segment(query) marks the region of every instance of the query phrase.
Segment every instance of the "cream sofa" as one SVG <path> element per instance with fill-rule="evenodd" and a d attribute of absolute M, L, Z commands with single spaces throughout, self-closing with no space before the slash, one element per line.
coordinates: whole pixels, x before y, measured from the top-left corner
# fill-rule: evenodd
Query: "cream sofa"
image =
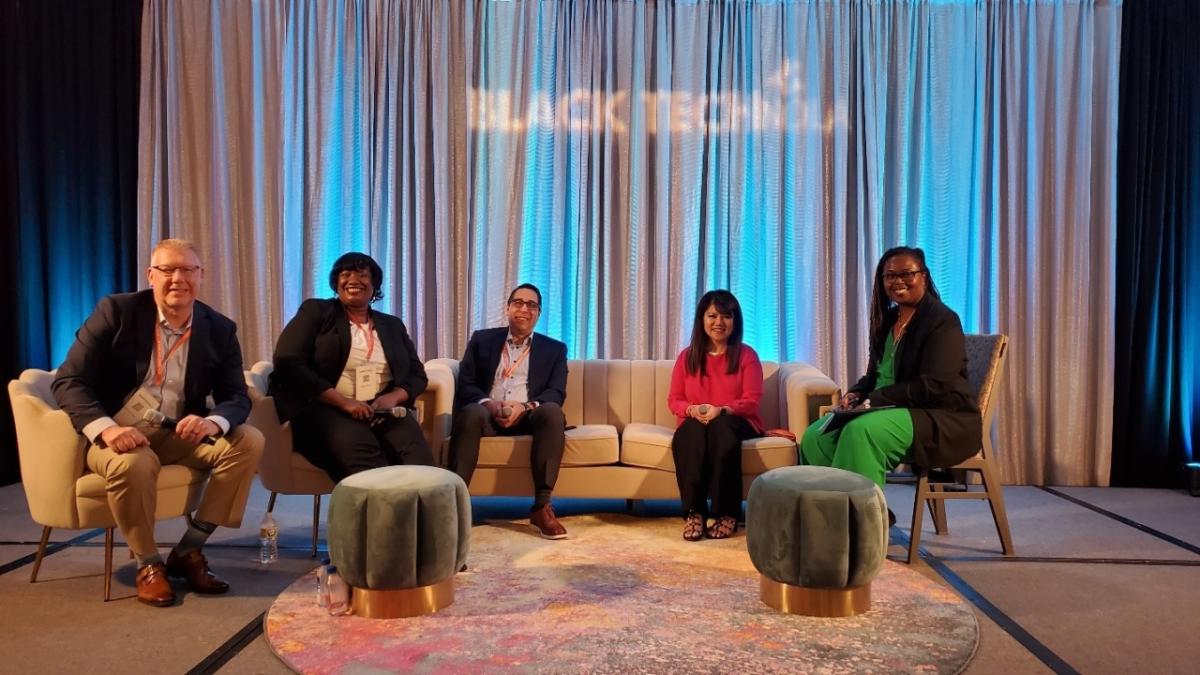
<path fill-rule="evenodd" d="M 564 497 L 644 499 L 679 499 L 670 442 L 677 423 L 666 402 L 674 360 L 578 360 L 570 362 L 564 411 L 569 428 L 555 496 Z M 760 413 L 767 428 L 788 428 L 799 439 L 820 408 L 836 401 L 837 384 L 814 367 L 800 362 L 764 363 L 764 393 Z M 477 468 L 469 487 L 473 496 L 497 495 L 520 496 L 534 493 L 529 468 L 531 436 L 483 438 Z M 744 441 L 742 459 L 744 492 L 756 476 L 772 468 L 798 464 L 797 443 L 775 436 Z M 452 377 L 439 379 L 453 383 L 457 380 L 458 360 L 436 359 L 426 363 L 427 371 L 447 370 Z M 449 436 L 449 412 L 439 406 L 436 417 L 446 425 L 441 432 Z M 432 446 L 440 453 L 439 462 L 445 466 L 449 442 Z M 441 401 L 453 400 L 453 391 L 442 393 Z"/>

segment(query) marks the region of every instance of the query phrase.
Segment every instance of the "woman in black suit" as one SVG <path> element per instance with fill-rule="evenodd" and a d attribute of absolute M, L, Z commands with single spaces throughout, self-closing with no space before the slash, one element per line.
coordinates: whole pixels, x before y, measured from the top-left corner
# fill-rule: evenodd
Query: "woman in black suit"
<path fill-rule="evenodd" d="M 981 444 L 982 420 L 968 382 L 964 335 L 958 315 L 942 303 L 920 248 L 896 247 L 885 252 L 876 269 L 870 321 L 868 372 L 840 400 L 837 409 L 887 408 L 858 416 L 839 430 L 826 432 L 826 417 L 813 423 L 802 437 L 801 452 L 805 464 L 837 467 L 859 473 L 882 486 L 887 472 L 903 460 L 927 468 L 949 468 L 977 452 Z"/>
<path fill-rule="evenodd" d="M 404 325 L 398 317 L 370 309 L 370 304 L 382 298 L 382 269 L 369 255 L 349 252 L 336 260 L 328 278 L 336 299 L 307 299 L 284 329 L 276 345 L 270 388 L 281 421 L 292 421 L 296 448 L 336 481 L 356 472 L 396 464 L 434 464 L 433 457 L 412 411 L 415 400 L 427 387 L 426 373 Z"/>

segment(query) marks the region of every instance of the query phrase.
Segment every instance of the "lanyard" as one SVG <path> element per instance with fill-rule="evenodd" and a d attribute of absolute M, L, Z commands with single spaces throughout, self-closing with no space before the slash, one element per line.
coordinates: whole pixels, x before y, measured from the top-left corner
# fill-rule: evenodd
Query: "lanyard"
<path fill-rule="evenodd" d="M 516 361 L 511 363 L 507 369 L 502 366 L 501 375 L 504 380 L 509 379 L 518 366 L 524 361 L 531 351 L 532 341 L 528 344 L 518 357 Z M 504 350 L 503 358 L 506 363 L 510 361 L 509 350 L 506 343 Z"/>
<path fill-rule="evenodd" d="M 350 318 L 350 322 L 361 331 L 364 332 L 367 345 L 366 356 L 366 360 L 370 360 L 375 344 L 373 324 L 369 318 L 365 324 L 356 323 L 353 318 Z M 367 328 L 363 328 L 364 324 Z"/>
<path fill-rule="evenodd" d="M 162 352 L 163 339 L 161 333 L 161 326 L 157 321 L 155 324 L 155 347 L 154 351 L 155 359 L 155 385 L 161 387 L 165 377 L 166 363 L 177 350 L 188 341 L 192 332 L 191 325 L 173 345 L 167 349 L 165 355 Z"/>

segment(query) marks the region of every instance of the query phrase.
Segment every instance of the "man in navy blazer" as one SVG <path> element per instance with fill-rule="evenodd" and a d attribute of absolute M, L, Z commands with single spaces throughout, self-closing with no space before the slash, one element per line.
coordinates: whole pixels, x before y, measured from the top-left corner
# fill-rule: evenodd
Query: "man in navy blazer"
<path fill-rule="evenodd" d="M 235 322 L 195 299 L 204 277 L 201 261 L 192 243 L 168 238 L 155 246 L 147 273 L 150 290 L 105 296 L 79 331 L 52 385 L 55 399 L 87 441 L 86 467 L 105 479 L 108 503 L 137 563 L 137 600 L 157 607 L 173 604 L 175 597 L 167 575 L 186 579 L 193 592 L 225 593 L 229 585 L 212 573 L 200 549 L 217 525 L 239 527 L 263 445 L 262 433 L 244 423 L 250 410 Z M 165 464 L 179 464 L 211 472 L 197 511 L 188 519 L 189 529 L 164 562 L 159 553 L 154 533 L 158 472 Z M 147 410 L 177 421 L 172 428 L 143 421 Z M 209 395 L 216 405 L 210 411 L 207 405 Z"/>
<path fill-rule="evenodd" d="M 532 331 L 542 309 L 540 291 L 531 284 L 522 284 L 510 293 L 506 307 L 508 326 L 477 331 L 472 335 L 460 364 L 456 388 L 456 405 L 449 451 L 449 466 L 469 484 L 478 461 L 480 437 L 484 436 L 529 434 L 533 436 L 530 464 L 534 488 L 534 502 L 531 512 L 531 524 L 540 535 L 549 539 L 567 538 L 566 530 L 555 516 L 551 503 L 551 494 L 557 478 L 565 446 L 565 418 L 561 407 L 565 399 L 567 376 L 566 344 Z"/>

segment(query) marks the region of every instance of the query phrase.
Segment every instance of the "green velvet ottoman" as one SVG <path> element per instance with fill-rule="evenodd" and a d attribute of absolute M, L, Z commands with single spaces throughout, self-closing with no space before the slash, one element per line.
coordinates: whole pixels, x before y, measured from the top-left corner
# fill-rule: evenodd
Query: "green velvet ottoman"
<path fill-rule="evenodd" d="M 354 614 L 371 618 L 397 618 L 431 613 L 451 604 L 454 598 L 453 578 L 468 555 L 471 524 L 471 509 L 467 487 L 459 476 L 441 468 L 426 466 L 390 466 L 357 473 L 342 480 L 333 490 L 328 515 L 328 540 L 331 560 L 351 589 Z"/>
<path fill-rule="evenodd" d="M 747 545 L 752 562 L 761 574 L 760 593 L 763 602 L 781 611 L 812 616 L 851 616 L 870 609 L 870 584 L 882 568 L 888 543 L 887 507 L 883 493 L 872 481 L 858 474 L 830 467 L 794 466 L 770 470 L 754 480 L 749 490 L 746 518 Z"/>

